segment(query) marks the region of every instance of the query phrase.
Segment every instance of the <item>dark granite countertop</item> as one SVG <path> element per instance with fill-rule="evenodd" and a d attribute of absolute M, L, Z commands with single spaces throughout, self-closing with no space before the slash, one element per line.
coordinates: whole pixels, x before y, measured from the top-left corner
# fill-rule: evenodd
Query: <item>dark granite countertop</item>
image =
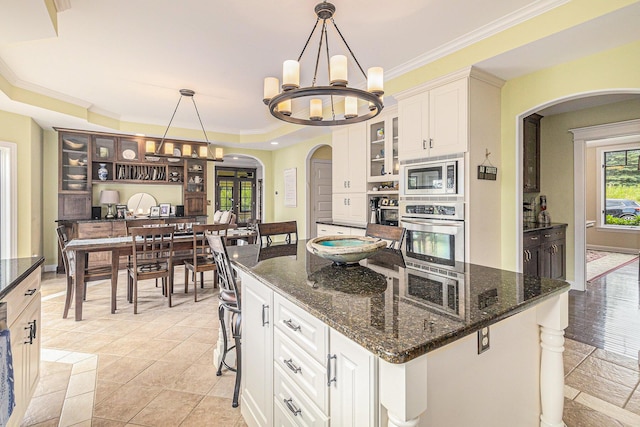
<path fill-rule="evenodd" d="M 335 226 L 347 227 L 361 229 L 366 229 L 366 225 L 356 224 L 350 224 L 341 222 L 331 221 L 316 221 L 316 224 L 334 225 Z"/>
<path fill-rule="evenodd" d="M 545 224 L 534 222 L 524 222 L 523 225 L 523 232 L 537 231 L 539 230 L 555 228 L 563 227 L 567 227 L 567 224 L 563 223 L 553 223 Z"/>
<path fill-rule="evenodd" d="M 35 256 L 37 257 L 9 259 L 0 259 L 0 299 L 4 298 L 7 294 L 38 267 L 44 263 L 44 257 L 40 256 Z"/>
<path fill-rule="evenodd" d="M 563 281 L 525 276 L 521 274 L 472 264 L 465 264 L 465 272 L 459 274 L 459 287 L 440 286 L 423 279 L 425 273 L 405 267 L 401 252 L 386 249 L 355 266 L 334 266 L 328 261 L 306 252 L 305 239 L 295 244 L 260 249 L 258 245 L 227 246 L 231 261 L 241 270 L 255 277 L 284 297 L 381 358 L 392 363 L 404 363 L 533 306 L 544 300 L 569 290 L 569 284 Z M 441 304 L 433 303 L 433 296 L 445 291 L 449 296 Z"/>
<path fill-rule="evenodd" d="M 164 220 L 171 219 L 169 220 L 178 219 L 195 219 L 203 216 L 190 215 L 186 215 L 182 217 L 170 216 L 160 217 L 140 218 L 118 219 L 117 218 L 109 219 L 102 218 L 100 219 L 76 219 L 72 220 L 60 219 L 55 222 L 61 223 L 65 222 L 70 223 L 83 223 L 106 222 L 119 222 L 141 220 L 155 219 L 158 220 Z"/>

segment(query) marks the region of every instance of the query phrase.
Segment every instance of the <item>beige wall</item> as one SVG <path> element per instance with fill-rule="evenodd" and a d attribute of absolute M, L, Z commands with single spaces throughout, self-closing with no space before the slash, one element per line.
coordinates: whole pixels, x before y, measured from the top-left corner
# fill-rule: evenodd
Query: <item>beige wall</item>
<path fill-rule="evenodd" d="M 42 130 L 31 118 L 11 113 L 0 111 L 0 140 L 15 143 L 17 147 L 17 192 L 18 210 L 17 253 L 18 257 L 26 257 L 42 254 Z"/>

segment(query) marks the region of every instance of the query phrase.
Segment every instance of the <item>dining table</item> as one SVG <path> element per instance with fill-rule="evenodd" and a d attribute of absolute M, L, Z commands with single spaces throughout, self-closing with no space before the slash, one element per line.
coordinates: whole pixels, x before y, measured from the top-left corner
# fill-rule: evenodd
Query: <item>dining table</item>
<path fill-rule="evenodd" d="M 84 297 L 85 281 L 84 274 L 88 257 L 85 254 L 96 252 L 110 252 L 112 273 L 111 279 L 112 303 L 112 313 L 115 309 L 115 305 L 120 256 L 132 255 L 132 236 L 127 236 L 115 237 L 75 239 L 70 240 L 65 247 L 65 251 L 75 252 L 75 272 L 74 279 L 75 301 L 75 321 L 82 321 L 82 314 Z M 236 242 L 241 239 L 253 244 L 257 236 L 257 231 L 250 229 L 238 228 L 227 232 L 226 239 L 228 243 Z M 174 233 L 173 252 L 187 251 L 193 248 L 193 233 L 189 232 Z"/>

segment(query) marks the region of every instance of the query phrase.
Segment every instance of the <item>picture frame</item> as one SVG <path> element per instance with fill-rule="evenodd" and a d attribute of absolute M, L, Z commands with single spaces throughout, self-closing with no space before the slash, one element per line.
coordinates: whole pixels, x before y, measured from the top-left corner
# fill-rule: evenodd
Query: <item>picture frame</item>
<path fill-rule="evenodd" d="M 160 206 L 151 206 L 150 209 L 150 217 L 159 217 L 160 215 Z"/>
<path fill-rule="evenodd" d="M 127 205 L 116 205 L 116 219 L 126 219 L 127 215 L 128 207 Z"/>
<path fill-rule="evenodd" d="M 166 217 L 170 216 L 170 214 L 171 204 L 167 203 L 162 203 L 160 204 L 159 205 L 159 216 L 162 217 Z"/>

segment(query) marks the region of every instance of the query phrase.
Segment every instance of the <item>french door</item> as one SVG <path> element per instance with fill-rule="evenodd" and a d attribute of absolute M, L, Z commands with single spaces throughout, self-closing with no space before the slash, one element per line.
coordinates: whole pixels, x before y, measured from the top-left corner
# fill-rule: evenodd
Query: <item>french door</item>
<path fill-rule="evenodd" d="M 256 210 L 256 169 L 216 167 L 216 177 L 215 181 L 216 195 L 216 210 L 231 210 L 236 216 L 236 223 L 240 226 L 246 225 L 249 220 L 258 218 Z"/>

